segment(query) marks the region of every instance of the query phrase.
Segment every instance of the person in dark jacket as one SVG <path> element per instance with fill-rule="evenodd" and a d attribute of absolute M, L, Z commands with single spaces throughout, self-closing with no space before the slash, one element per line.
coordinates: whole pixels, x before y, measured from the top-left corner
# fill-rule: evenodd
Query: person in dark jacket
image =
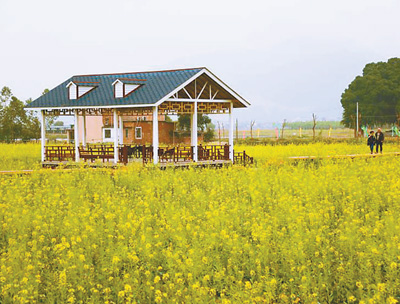
<path fill-rule="evenodd" d="M 374 131 L 370 131 L 370 133 L 368 137 L 367 144 L 370 148 L 371 154 L 373 154 L 374 146 L 376 141 L 376 137 L 374 135 Z"/>
<path fill-rule="evenodd" d="M 376 144 L 376 153 L 378 153 L 378 149 L 380 146 L 380 153 L 382 153 L 382 148 L 384 139 L 384 135 L 382 131 L 381 132 L 381 128 L 378 128 L 378 129 L 375 135 L 376 141 L 375 146 Z"/>

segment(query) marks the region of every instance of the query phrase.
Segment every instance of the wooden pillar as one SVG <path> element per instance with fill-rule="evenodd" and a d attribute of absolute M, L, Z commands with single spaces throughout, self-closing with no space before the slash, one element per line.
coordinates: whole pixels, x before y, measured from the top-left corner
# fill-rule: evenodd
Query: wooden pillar
<path fill-rule="evenodd" d="M 46 140 L 45 135 L 46 134 L 45 129 L 45 110 L 41 110 L 40 112 L 40 116 L 41 134 L 41 161 L 44 162 L 45 160 L 45 144 Z"/>
<path fill-rule="evenodd" d="M 231 101 L 230 105 L 229 120 L 229 158 L 232 162 L 234 159 L 234 148 L 233 131 L 234 127 L 233 110 L 233 104 Z"/>
<path fill-rule="evenodd" d="M 74 111 L 74 135 L 75 153 L 75 161 L 78 162 L 79 162 L 80 159 L 79 154 L 79 122 L 78 111 L 76 108 Z"/>
<path fill-rule="evenodd" d="M 114 128 L 113 132 L 114 138 L 114 163 L 117 164 L 118 162 L 119 157 L 118 152 L 118 118 L 117 109 L 113 109 L 113 124 Z"/>
<path fill-rule="evenodd" d="M 82 143 L 85 148 L 86 146 L 86 114 L 84 109 L 83 111 L 83 123 L 82 138 Z"/>
<path fill-rule="evenodd" d="M 123 145 L 124 140 L 123 137 L 123 124 L 122 115 L 120 115 L 119 118 L 119 144 L 122 145 Z"/>
<path fill-rule="evenodd" d="M 197 132 L 198 134 L 197 125 L 197 101 L 194 101 L 194 110 L 192 114 L 191 125 L 191 144 L 193 148 L 193 161 L 197 162 L 198 160 L 198 139 Z"/>
<path fill-rule="evenodd" d="M 159 107 L 155 106 L 153 108 L 153 160 L 154 164 L 157 164 L 158 162 L 158 148 L 159 144 L 158 123 L 158 108 Z"/>

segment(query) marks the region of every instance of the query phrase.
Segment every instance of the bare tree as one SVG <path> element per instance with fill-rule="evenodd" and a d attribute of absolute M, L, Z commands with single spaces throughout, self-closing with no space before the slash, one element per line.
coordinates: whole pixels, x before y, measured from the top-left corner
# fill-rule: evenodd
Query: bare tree
<path fill-rule="evenodd" d="M 253 129 L 255 122 L 253 119 L 250 123 L 250 126 L 251 138 L 253 138 Z"/>
<path fill-rule="evenodd" d="M 281 138 L 283 138 L 284 130 L 287 124 L 287 120 L 285 118 L 282 124 L 281 133 Z"/>
<path fill-rule="evenodd" d="M 313 125 L 313 129 L 312 127 L 313 133 L 313 140 L 315 140 L 315 130 L 317 122 L 317 116 L 313 113 L 312 112 Z"/>
<path fill-rule="evenodd" d="M 221 123 L 222 127 L 222 140 L 225 136 L 225 134 L 224 125 L 225 124 Z"/>

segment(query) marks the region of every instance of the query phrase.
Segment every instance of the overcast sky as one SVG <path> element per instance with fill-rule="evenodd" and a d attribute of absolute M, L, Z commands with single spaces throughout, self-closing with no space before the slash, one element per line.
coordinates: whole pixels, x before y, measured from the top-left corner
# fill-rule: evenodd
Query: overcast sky
<path fill-rule="evenodd" d="M 400 55 L 400 1 L 396 0 L 263 0 L 256 1 L 216 0 L 191 1 L 175 0 L 73 0 L 67 1 L 45 0 L 0 0 L 1 65 L 0 70 L 0 87 L 8 86 L 19 99 L 38 98 L 45 88 L 51 89 L 73 75 L 82 74 L 132 72 L 205 66 L 252 104 L 251 108 L 235 112 L 241 122 L 255 120 L 257 124 L 299 120 L 310 120 L 313 112 L 321 119 L 340 120 L 342 113 L 340 96 L 351 81 L 360 74 L 366 63 L 383 61 Z"/>

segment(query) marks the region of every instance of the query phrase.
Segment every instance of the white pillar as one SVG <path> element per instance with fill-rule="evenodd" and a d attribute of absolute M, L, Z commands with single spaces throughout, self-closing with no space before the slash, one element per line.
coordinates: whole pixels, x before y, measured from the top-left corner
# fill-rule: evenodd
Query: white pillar
<path fill-rule="evenodd" d="M 158 107 L 156 106 L 154 107 L 153 108 L 153 158 L 154 164 L 157 164 L 158 162 L 158 147 L 159 143 L 158 124 Z"/>
<path fill-rule="evenodd" d="M 113 110 L 113 114 L 114 136 L 114 163 L 117 164 L 119 159 L 118 150 L 118 118 L 117 109 L 115 109 Z"/>
<path fill-rule="evenodd" d="M 191 144 L 193 147 L 193 161 L 197 162 L 198 160 L 198 141 L 197 132 L 198 134 L 197 125 L 197 101 L 195 101 L 194 104 L 194 110 L 192 115 L 191 124 Z"/>
<path fill-rule="evenodd" d="M 123 123 L 122 116 L 123 115 L 119 116 L 119 144 L 123 145 L 124 140 L 123 137 Z"/>
<path fill-rule="evenodd" d="M 45 110 L 41 110 L 40 113 L 41 134 L 41 161 L 44 162 L 45 160 L 45 144 L 46 140 L 45 135 Z"/>
<path fill-rule="evenodd" d="M 79 122 L 78 111 L 77 108 L 74 112 L 74 135 L 75 153 L 75 161 L 78 162 L 79 162 L 80 158 L 79 157 Z"/>
<path fill-rule="evenodd" d="M 82 138 L 82 143 L 85 148 L 86 146 L 86 117 L 85 110 L 83 110 L 83 123 Z"/>
<path fill-rule="evenodd" d="M 230 105 L 229 120 L 229 158 L 232 162 L 234 159 L 234 145 L 233 132 L 234 128 L 233 109 L 233 104 L 231 101 Z"/>

